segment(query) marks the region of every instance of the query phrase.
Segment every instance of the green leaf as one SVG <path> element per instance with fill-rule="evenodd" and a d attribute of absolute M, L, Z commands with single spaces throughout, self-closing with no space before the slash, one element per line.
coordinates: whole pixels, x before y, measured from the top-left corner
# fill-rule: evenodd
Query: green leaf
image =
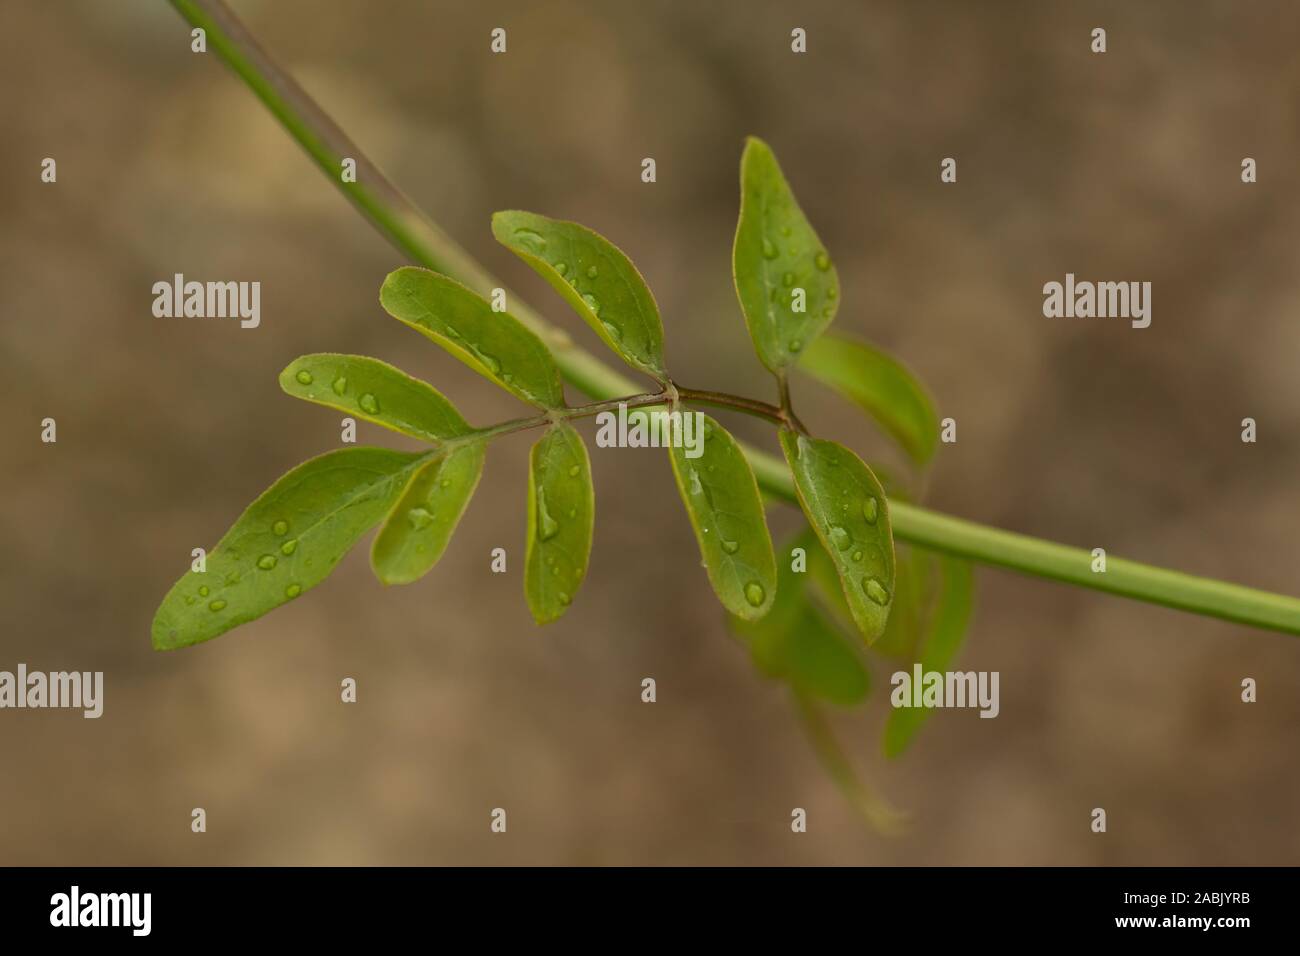
<path fill-rule="evenodd" d="M 938 555 L 928 549 L 896 545 L 896 560 L 894 598 L 885 630 L 872 649 L 881 654 L 895 659 L 912 661 L 918 649 L 928 613 L 936 597 L 938 570 Z"/>
<path fill-rule="evenodd" d="M 327 353 L 318 353 L 298 357 L 279 376 L 280 387 L 289 395 L 337 409 L 403 434 L 429 442 L 435 442 L 470 433 L 472 429 L 449 401 L 431 386 L 382 361 L 370 357 Z"/>
<path fill-rule="evenodd" d="M 939 423 L 930 397 L 917 378 L 897 360 L 863 340 L 829 332 L 825 337 L 809 343 L 803 354 L 798 367 L 859 405 L 898 443 L 917 465 L 925 465 L 933 455 L 939 440 Z"/>
<path fill-rule="evenodd" d="M 643 278 L 625 254 L 601 235 L 581 225 L 522 211 L 504 211 L 493 214 L 492 225 L 494 236 L 547 280 L 594 330 L 608 346 L 628 364 L 662 381 L 665 377 L 663 350 L 664 334 L 658 307 Z"/>
<path fill-rule="evenodd" d="M 483 442 L 475 441 L 440 454 L 415 474 L 388 516 L 372 546 L 371 562 L 377 578 L 386 585 L 410 583 L 426 574 L 441 557 L 472 496 L 481 476 L 486 449 Z"/>
<path fill-rule="evenodd" d="M 687 458 L 688 447 L 670 447 L 670 457 L 676 482 L 692 524 L 712 587 L 726 610 L 747 621 L 763 617 L 771 607 L 777 584 L 775 557 L 754 473 L 734 438 L 714 420 L 702 414 L 704 437 L 700 457 Z"/>
<path fill-rule="evenodd" d="M 380 302 L 389 314 L 426 336 L 480 374 L 529 403 L 544 408 L 564 407 L 563 391 L 556 361 L 540 338 L 507 312 L 495 312 L 487 301 L 455 280 L 420 267 L 401 267 L 388 275 L 381 289 Z"/>
<path fill-rule="evenodd" d="M 357 447 L 333 451 L 305 462 L 284 475 L 252 503 L 206 557 L 206 571 L 186 573 L 163 599 L 152 624 L 152 638 L 155 649 L 172 649 L 205 641 L 258 617 L 309 590 L 325 578 L 354 543 L 388 513 L 413 474 L 427 458 L 428 453 L 406 454 L 379 448 Z"/>
<path fill-rule="evenodd" d="M 747 142 L 741 162 L 741 206 L 733 250 L 733 272 L 739 301 L 759 358 L 769 370 L 778 373 L 795 362 L 799 356 L 833 320 L 839 301 L 839 282 L 833 263 L 796 201 L 769 146 L 752 136 Z M 803 312 L 796 312 L 796 288 L 804 291 Z"/>
<path fill-rule="evenodd" d="M 930 616 L 929 625 L 919 649 L 919 661 L 924 672 L 946 671 L 955 659 L 965 635 L 972 610 L 974 589 L 972 569 L 968 561 L 940 554 L 938 558 L 940 587 L 939 595 Z M 893 708 L 886 724 L 883 745 L 886 756 L 895 758 L 905 749 L 929 714 L 929 708 L 921 707 Z"/>
<path fill-rule="evenodd" d="M 548 623 L 558 618 L 566 611 L 583 580 L 589 563 L 594 525 L 594 493 L 587 450 L 579 433 L 567 423 L 558 423 L 549 428 L 531 451 L 525 566 L 525 594 L 530 609 L 538 625 Z"/>
<path fill-rule="evenodd" d="M 778 582 L 772 607 L 762 619 L 751 622 L 732 616 L 733 630 L 746 639 L 757 668 L 770 677 L 788 682 L 798 691 L 843 706 L 859 703 L 867 696 L 868 673 L 858 653 L 840 629 L 810 598 L 805 585 L 807 574 L 792 571 L 791 562 L 783 559 L 779 565 Z M 821 549 L 810 532 L 790 544 Z"/>
<path fill-rule="evenodd" d="M 802 509 L 834 564 L 854 620 L 868 644 L 876 640 L 885 629 L 894 590 L 895 562 L 887 500 L 874 474 L 853 452 L 834 442 L 809 438 L 782 427 L 779 439 L 792 472 Z"/>

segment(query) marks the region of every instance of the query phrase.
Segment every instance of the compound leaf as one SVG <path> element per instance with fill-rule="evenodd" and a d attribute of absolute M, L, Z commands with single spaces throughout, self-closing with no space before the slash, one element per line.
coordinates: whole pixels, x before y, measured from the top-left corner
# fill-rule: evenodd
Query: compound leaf
<path fill-rule="evenodd" d="M 918 658 L 924 672 L 945 672 L 957 655 L 965 635 L 971 614 L 974 594 L 973 571 L 968 561 L 940 554 L 937 558 L 939 570 L 939 592 L 920 645 Z M 929 714 L 929 708 L 921 707 L 893 708 L 886 723 L 882 747 L 887 757 L 896 757 L 906 748 Z"/>
<path fill-rule="evenodd" d="M 886 496 L 874 474 L 853 452 L 835 442 L 810 438 L 783 427 L 780 431 L 780 441 L 793 476 L 802 509 L 833 562 L 855 623 L 868 643 L 875 641 L 885 629 L 894 590 L 895 560 Z"/>
<path fill-rule="evenodd" d="M 559 371 L 551 353 L 539 337 L 507 312 L 495 312 L 486 300 L 453 279 L 420 267 L 402 267 L 389 274 L 382 285 L 380 299 L 383 308 L 393 317 L 425 335 L 474 370 L 529 403 L 544 408 L 563 407 L 564 400 Z"/>
<path fill-rule="evenodd" d="M 325 578 L 356 541 L 386 515 L 428 453 L 409 454 L 379 448 L 357 447 L 333 451 L 305 462 L 284 475 L 252 503 L 206 557 L 206 570 L 187 572 L 163 599 L 152 624 L 152 641 L 155 649 L 172 649 L 205 641 L 258 617 L 309 590 Z"/>
<path fill-rule="evenodd" d="M 836 268 L 797 203 L 770 148 L 759 139 L 749 137 L 742 157 L 740 214 L 733 248 L 733 273 L 739 301 L 760 360 L 775 374 L 790 366 L 832 321 L 839 303 L 839 285 Z"/>
<path fill-rule="evenodd" d="M 744 620 L 763 618 L 772 605 L 777 586 L 775 559 L 762 503 L 752 469 L 734 438 L 714 420 L 702 414 L 682 411 L 682 415 L 699 414 L 703 425 L 703 442 L 694 449 L 679 441 L 670 448 L 670 459 L 678 488 L 688 513 L 712 587 L 725 609 Z M 698 457 L 689 457 L 693 450 L 698 450 Z"/>
<path fill-rule="evenodd" d="M 933 455 L 939 439 L 939 423 L 930 396 L 915 376 L 893 357 L 862 340 L 835 333 L 828 334 L 807 344 L 799 363 L 799 368 L 851 400 L 867 412 L 903 449 L 917 465 L 924 466 Z"/>
<path fill-rule="evenodd" d="M 380 360 L 368 357 L 330 353 L 317 353 L 298 357 L 279 376 L 280 387 L 289 395 L 336 409 L 418 439 L 433 442 L 468 434 L 472 430 L 452 404 L 433 387 Z"/>
<path fill-rule="evenodd" d="M 491 225 L 495 238 L 521 258 L 552 285 L 615 353 L 631 366 L 663 381 L 665 377 L 663 349 L 664 335 L 658 307 L 642 276 L 626 255 L 604 237 L 580 224 L 552 219 L 537 214 L 514 210 L 494 213 Z"/>
<path fill-rule="evenodd" d="M 485 454 L 484 442 L 474 441 L 440 454 L 414 474 L 402 495 L 390 512 L 372 546 L 371 557 L 372 568 L 380 581 L 386 585 L 410 583 L 426 574 L 441 557 L 473 494 L 481 476 Z"/>
<path fill-rule="evenodd" d="M 525 592 L 528 605 L 537 624 L 545 624 L 557 619 L 566 611 L 584 578 L 590 559 L 594 522 L 594 492 L 587 450 L 580 434 L 568 423 L 557 423 L 548 429 L 531 451 L 525 565 Z"/>

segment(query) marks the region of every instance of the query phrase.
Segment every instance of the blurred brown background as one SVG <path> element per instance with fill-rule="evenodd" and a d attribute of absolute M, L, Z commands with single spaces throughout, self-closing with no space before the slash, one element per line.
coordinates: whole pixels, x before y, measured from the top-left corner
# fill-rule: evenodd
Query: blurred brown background
<path fill-rule="evenodd" d="M 5 2 L 0 63 L 0 358 L 4 363 L 0 668 L 105 670 L 106 715 L 96 722 L 69 711 L 0 711 L 0 863 L 711 863 L 1300 863 L 1299 641 L 989 570 L 961 665 L 1002 672 L 1000 718 L 940 712 L 898 763 L 878 756 L 886 673 L 869 708 L 836 721 L 867 778 L 914 821 L 901 839 L 866 830 L 819 768 L 780 689 L 760 678 L 723 626 L 661 452 L 593 450 L 599 513 L 591 575 L 570 614 L 545 631 L 531 624 L 521 590 L 526 436 L 494 445 L 482 486 L 444 561 L 420 584 L 382 592 L 360 548 L 312 595 L 211 643 L 166 655 L 149 649 L 151 614 L 197 545 L 210 547 L 251 499 L 296 462 L 337 445 L 339 415 L 283 397 L 275 376 L 294 355 L 321 350 L 374 354 L 433 381 L 479 424 L 518 414 L 519 406 L 379 310 L 379 282 L 401 259 L 346 203 L 217 56 L 190 53 L 189 28 L 164 2 Z M 839 323 L 893 349 L 923 376 L 960 433 L 937 457 L 929 503 L 976 520 L 1269 589 L 1300 593 L 1300 517 L 1293 480 L 1300 457 L 1300 223 L 1295 219 L 1300 9 L 1285 3 L 490 3 L 236 2 L 252 31 L 412 198 L 532 302 L 599 349 L 553 294 L 490 238 L 490 211 L 518 206 L 591 224 L 625 248 L 652 283 L 665 317 L 671 366 L 682 382 L 770 397 L 738 313 L 729 271 L 741 140 L 753 132 L 770 141 L 844 277 Z M 262 327 L 152 317 L 150 285 L 173 275 L 262 281 Z M 1041 285 L 1070 271 L 1082 278 L 1153 281 L 1153 324 L 1043 318 Z M 807 383 L 799 394 L 804 420 L 883 461 L 886 446 L 857 414 Z M 488 573 L 494 546 L 510 549 L 510 574 Z M 489 834 L 489 810 L 508 809 L 509 835 Z M 809 809 L 809 833 L 790 834 L 790 807 Z M 492 27 L 508 28 L 508 54 L 488 54 Z M 1241 677 L 1259 680 L 1259 704 L 1239 703 Z M 1089 53 L 1089 29 L 1107 27 L 1109 53 Z M 939 184 L 942 157 L 959 159 L 959 183 Z M 338 702 L 344 676 L 358 678 L 359 704 Z M 639 703 L 641 677 L 657 678 L 659 703 Z M 39 443 L 42 417 L 58 419 L 58 445 Z M 1241 157 L 1259 161 L 1259 184 L 1240 183 Z M 1110 833 L 1089 832 L 1092 807 L 1108 809 Z M 1238 440 L 1245 415 L 1259 420 L 1258 445 Z M 808 54 L 789 52 L 791 27 L 808 30 Z M 38 181 L 44 156 L 58 159 L 58 184 Z M 656 157 L 659 182 L 640 183 L 641 157 Z M 190 833 L 194 806 L 207 808 L 209 833 Z M 390 442 L 390 434 L 363 424 L 363 441 Z"/>

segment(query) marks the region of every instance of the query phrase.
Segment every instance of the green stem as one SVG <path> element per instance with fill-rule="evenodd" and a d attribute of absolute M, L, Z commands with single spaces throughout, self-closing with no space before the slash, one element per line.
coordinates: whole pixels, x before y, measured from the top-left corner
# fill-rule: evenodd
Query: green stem
<path fill-rule="evenodd" d="M 395 189 L 333 121 L 267 56 L 222 0 L 170 0 L 187 21 L 206 30 L 208 46 L 233 68 L 335 185 L 371 220 L 374 227 L 409 259 L 454 277 L 485 296 L 502 284 Z M 983 526 L 895 500 L 890 504 L 893 532 L 898 539 L 979 562 L 1257 627 L 1300 635 L 1300 600 L 1111 557 L 1104 573 L 1093 573 L 1091 552 Z M 595 399 L 608 400 L 638 392 L 633 382 L 580 347 L 511 294 L 512 314 L 534 330 L 550 347 L 568 383 Z M 783 460 L 746 446 L 745 451 L 761 486 L 769 493 L 792 502 L 796 501 L 791 475 Z M 356 161 L 357 182 L 342 182 L 341 162 L 346 156 Z"/>

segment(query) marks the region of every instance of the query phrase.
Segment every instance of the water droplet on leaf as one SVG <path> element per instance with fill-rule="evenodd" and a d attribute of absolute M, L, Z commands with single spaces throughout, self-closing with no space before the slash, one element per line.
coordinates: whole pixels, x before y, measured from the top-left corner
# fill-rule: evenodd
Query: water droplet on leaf
<path fill-rule="evenodd" d="M 275 567 L 278 558 L 270 554 L 264 554 L 257 559 L 257 566 L 264 570 L 269 570 Z"/>
<path fill-rule="evenodd" d="M 287 556 L 291 555 L 295 552 L 298 545 L 297 539 L 290 539 L 281 544 L 280 550 L 283 555 Z"/>
<path fill-rule="evenodd" d="M 761 584 L 756 581 L 751 581 L 745 585 L 744 592 L 747 602 L 754 607 L 758 607 L 762 605 L 766 595 L 765 590 Z"/>
<path fill-rule="evenodd" d="M 282 536 L 287 533 L 289 526 L 286 520 L 276 520 L 272 527 L 273 533 L 278 536 Z"/>
<path fill-rule="evenodd" d="M 735 554 L 739 549 L 739 543 L 732 540 L 724 539 L 721 540 L 721 546 L 724 552 L 728 554 Z"/>
<path fill-rule="evenodd" d="M 875 524 L 878 518 L 879 508 L 877 499 L 873 496 L 868 496 L 865 500 L 863 506 L 863 515 L 866 521 L 870 524 Z"/>
<path fill-rule="evenodd" d="M 208 604 L 211 611 L 216 612 L 222 610 L 227 606 L 227 602 L 222 599 L 216 599 Z"/>
<path fill-rule="evenodd" d="M 373 415 L 379 413 L 380 407 L 376 397 L 371 393 L 363 393 L 358 402 L 361 409 L 367 413 Z"/>
<path fill-rule="evenodd" d="M 849 532 L 841 526 L 833 525 L 827 529 L 832 542 L 838 550 L 842 551 L 848 549 L 852 544 L 852 538 Z"/>
<path fill-rule="evenodd" d="M 425 508 L 421 507 L 417 507 L 409 510 L 407 514 L 408 520 L 412 528 L 417 531 L 423 529 L 433 522 L 433 516 L 431 512 Z"/>
<path fill-rule="evenodd" d="M 597 278 L 598 274 L 598 270 L 596 266 L 592 265 L 586 270 L 586 274 L 588 278 L 593 279 Z"/>
<path fill-rule="evenodd" d="M 291 598 L 295 598 L 300 594 L 302 589 L 301 586 L 295 583 L 287 586 L 285 592 L 286 597 Z"/>
<path fill-rule="evenodd" d="M 545 541 L 554 537 L 558 532 L 560 524 L 552 517 L 547 508 L 544 491 L 540 486 L 537 490 L 537 532 L 540 540 Z"/>
<path fill-rule="evenodd" d="M 295 378 L 297 382 L 303 385 L 309 385 L 313 383 L 314 379 L 312 373 L 306 370 L 301 370 L 296 373 Z"/>
<path fill-rule="evenodd" d="M 863 579 L 863 587 L 868 597 L 875 603 L 882 606 L 886 605 L 889 601 L 889 594 L 880 581 L 872 577 L 868 577 Z"/>
<path fill-rule="evenodd" d="M 814 261 L 817 268 L 822 271 L 827 271 L 830 266 L 830 261 L 828 255 L 823 251 L 821 251 L 816 254 Z"/>
<path fill-rule="evenodd" d="M 533 230 L 523 228 L 515 230 L 514 236 L 517 242 L 532 252 L 540 254 L 545 251 L 547 243 L 545 238 L 539 233 Z"/>
<path fill-rule="evenodd" d="M 775 245 L 768 238 L 764 237 L 762 241 L 762 254 L 765 259 L 771 260 L 777 257 L 778 251 Z"/>

